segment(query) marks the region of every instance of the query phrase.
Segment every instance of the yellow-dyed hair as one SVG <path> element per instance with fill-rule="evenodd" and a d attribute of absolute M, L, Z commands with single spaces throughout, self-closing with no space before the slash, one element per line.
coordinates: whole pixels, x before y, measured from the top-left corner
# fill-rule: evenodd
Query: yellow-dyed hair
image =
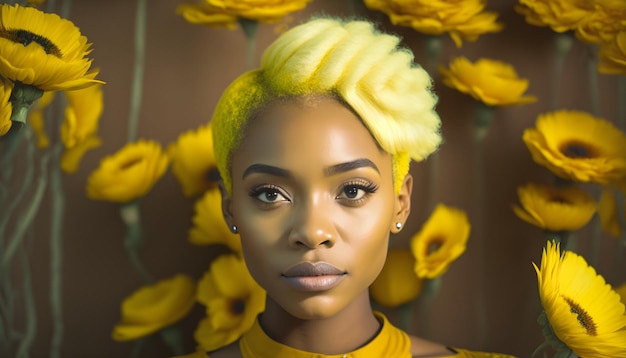
<path fill-rule="evenodd" d="M 244 135 L 246 125 L 255 113 L 276 99 L 287 97 L 302 97 L 315 94 L 330 94 L 337 96 L 357 114 L 383 150 L 392 155 L 393 161 L 394 189 L 397 194 L 408 171 L 411 158 L 420 161 L 436 150 L 441 141 L 440 120 L 434 109 L 437 99 L 432 90 L 432 79 L 422 67 L 413 63 L 413 53 L 399 46 L 400 38 L 390 34 L 381 33 L 368 21 L 346 21 L 334 18 L 316 18 L 308 21 L 285 32 L 267 48 L 262 57 L 260 67 L 238 77 L 224 92 L 215 109 L 212 119 L 215 159 L 226 190 L 232 195 L 232 183 L 230 171 L 232 153 L 238 146 Z"/>

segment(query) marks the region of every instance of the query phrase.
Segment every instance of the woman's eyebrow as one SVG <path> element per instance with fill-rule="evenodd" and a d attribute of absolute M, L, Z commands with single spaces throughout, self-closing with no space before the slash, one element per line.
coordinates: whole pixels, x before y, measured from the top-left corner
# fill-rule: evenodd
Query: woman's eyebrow
<path fill-rule="evenodd" d="M 247 167 L 242 176 L 242 179 L 254 173 L 260 173 L 267 174 L 280 177 L 292 177 L 291 172 L 285 169 L 269 165 L 263 164 L 253 164 Z"/>
<path fill-rule="evenodd" d="M 356 160 L 343 163 L 336 164 L 331 166 L 324 169 L 324 176 L 330 176 L 334 175 L 355 169 L 365 167 L 370 167 L 380 174 L 378 167 L 370 160 L 365 158 L 357 159 Z"/>

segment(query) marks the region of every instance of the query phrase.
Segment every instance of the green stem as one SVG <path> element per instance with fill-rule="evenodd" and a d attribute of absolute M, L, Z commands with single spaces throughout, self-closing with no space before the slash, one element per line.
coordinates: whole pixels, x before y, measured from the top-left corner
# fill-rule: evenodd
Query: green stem
<path fill-rule="evenodd" d="M 429 213 L 433 211 L 437 204 L 440 178 L 439 179 L 440 165 L 440 161 L 439 152 L 435 152 L 427 159 L 428 171 L 427 194 L 426 207 L 423 213 Z M 441 51 L 442 45 L 441 36 L 430 35 L 425 37 L 425 49 L 427 56 L 427 66 L 426 70 L 434 79 L 436 72 L 436 67 Z"/>
<path fill-rule="evenodd" d="M 185 354 L 185 351 L 183 343 L 183 335 L 181 329 L 177 326 L 173 325 L 163 329 L 159 332 L 160 336 L 163 341 L 171 350 L 173 354 L 178 355 L 176 356 Z"/>
<path fill-rule="evenodd" d="M 563 64 L 566 57 L 571 48 L 574 41 L 573 33 L 569 32 L 565 32 L 563 33 L 555 33 L 554 38 L 554 46 L 555 50 L 553 68 L 553 72 L 551 101 L 551 105 L 554 111 L 558 108 L 559 98 L 559 93 Z"/>
<path fill-rule="evenodd" d="M 35 304 L 34 300 L 31 275 L 28 258 L 25 250 L 22 250 L 21 259 L 22 257 L 22 270 L 24 277 L 24 285 L 23 290 L 25 310 L 25 332 L 18 347 L 16 355 L 17 358 L 28 358 L 30 349 L 35 339 L 37 327 L 37 320 Z"/>
<path fill-rule="evenodd" d="M 132 85 L 131 90 L 130 111 L 128 125 L 128 142 L 132 142 L 136 140 L 137 136 L 139 117 L 143 93 L 143 82 L 145 62 L 145 49 L 146 27 L 147 0 L 137 0 L 137 7 L 135 21 L 135 54 Z"/>
<path fill-rule="evenodd" d="M 493 117 L 493 107 L 488 106 L 481 102 L 477 102 L 475 114 L 474 132 L 473 169 L 474 178 L 473 182 L 474 188 L 474 216 L 472 234 L 476 249 L 477 279 L 476 289 L 474 290 L 476 311 L 478 322 L 478 337 L 479 346 L 487 338 L 487 315 L 485 295 L 485 280 L 486 270 L 484 266 L 486 246 L 484 210 L 485 204 L 485 184 L 484 143 L 490 123 Z"/>
<path fill-rule="evenodd" d="M 259 25 L 257 21 L 243 18 L 239 18 L 238 21 L 245 35 L 246 41 L 246 69 L 250 70 L 254 68 L 256 46 L 257 42 L 257 34 Z"/>
<path fill-rule="evenodd" d="M 425 35 L 424 43 L 427 57 L 427 61 L 425 70 L 429 73 L 432 78 L 436 77 L 437 71 L 437 66 L 441 52 L 442 48 L 442 40 L 440 35 Z"/>
<path fill-rule="evenodd" d="M 419 299 L 418 316 L 420 327 L 420 335 L 426 338 L 429 338 L 430 314 L 432 310 L 432 306 L 436 299 L 440 291 L 442 282 L 442 277 L 438 277 L 431 279 L 425 280 L 423 289 Z"/>
<path fill-rule="evenodd" d="M 127 227 L 127 233 L 125 243 L 125 247 L 130 260 L 133 267 L 137 273 L 144 282 L 149 284 L 154 282 L 154 280 L 147 270 L 143 266 L 139 257 L 138 251 L 143 244 L 143 231 L 141 227 L 139 201 L 135 201 L 122 205 L 120 212 L 122 218 Z"/>
<path fill-rule="evenodd" d="M 51 343 L 51 348 L 50 358 L 57 358 L 61 356 L 60 352 L 63 339 L 64 326 L 62 312 L 62 276 L 63 248 L 62 226 L 64 214 L 65 204 L 62 186 L 62 178 L 60 166 L 60 160 L 62 145 L 59 141 L 53 150 L 53 159 L 50 171 L 52 209 L 51 210 L 50 255 L 50 299 L 53 328 Z"/>

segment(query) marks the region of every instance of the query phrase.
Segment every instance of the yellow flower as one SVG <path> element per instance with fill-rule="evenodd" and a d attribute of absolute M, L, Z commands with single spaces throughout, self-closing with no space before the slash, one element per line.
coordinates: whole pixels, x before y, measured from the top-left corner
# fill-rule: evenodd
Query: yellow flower
<path fill-rule="evenodd" d="M 204 350 L 212 351 L 235 341 L 252 326 L 258 314 L 265 309 L 265 292 L 253 279 L 249 273 L 242 259 L 234 255 L 221 255 L 212 262 L 209 270 L 202 278 L 198 284 L 198 291 L 197 295 L 198 301 L 206 306 L 207 316 L 199 324 L 195 333 L 195 340 Z"/>
<path fill-rule="evenodd" d="M 28 121 L 35 134 L 38 148 L 44 148 L 48 147 L 50 141 L 45 129 L 44 115 L 44 111 L 50 104 L 54 100 L 56 92 L 52 91 L 42 93 L 42 97 L 37 100 L 32 106 L 28 114 Z"/>
<path fill-rule="evenodd" d="M 184 195 L 189 197 L 197 195 L 202 193 L 208 189 L 216 187 L 219 174 L 217 170 L 213 148 L 212 130 L 210 124 L 202 126 L 195 131 L 189 131 L 182 134 L 178 137 L 176 143 L 170 144 L 167 151 L 171 162 L 172 173 L 176 176 L 181 185 Z"/>
<path fill-rule="evenodd" d="M 590 221 L 596 211 L 596 207 L 594 199 L 590 194 L 576 187 L 572 187 L 559 188 L 538 184 L 530 183 L 523 186 L 518 187 L 518 194 L 521 206 L 515 205 L 513 207 L 515 214 L 521 219 L 533 225 L 543 229 L 556 232 L 561 231 L 571 231 L 580 229 Z"/>
<path fill-rule="evenodd" d="M 171 278 L 160 281 L 155 284 L 142 287 L 124 300 L 121 307 L 121 321 L 113 328 L 112 338 L 117 341 L 125 341 L 134 340 L 149 335 L 175 323 L 187 315 L 195 303 L 196 286 L 192 278 L 183 274 L 179 274 Z"/>
<path fill-rule="evenodd" d="M 614 289 L 620 296 L 622 304 L 623 302 L 626 306 L 626 283 L 625 283 L 620 286 Z"/>
<path fill-rule="evenodd" d="M 9 81 L 5 81 L 0 78 L 0 136 L 4 136 L 10 129 L 12 125 L 11 117 L 12 111 L 12 105 L 9 100 L 11 93 L 12 89 L 12 85 Z"/>
<path fill-rule="evenodd" d="M 97 137 L 98 123 L 103 110 L 103 93 L 101 84 L 97 84 L 80 90 L 68 91 L 65 92 L 68 104 L 65 110 L 65 119 L 61 126 L 61 139 L 67 151 L 72 151 L 63 157 L 66 158 L 62 167 L 66 172 L 71 173 L 76 171 L 82 157 L 87 150 L 97 147 L 101 144 L 101 140 Z"/>
<path fill-rule="evenodd" d="M 542 255 L 541 270 L 533 263 L 537 273 L 540 298 L 551 328 L 560 341 L 566 345 L 579 357 L 626 357 L 626 315 L 624 303 L 620 302 L 620 297 L 593 268 L 588 265 L 584 258 L 570 251 L 561 254 L 558 244 L 548 241 Z"/>
<path fill-rule="evenodd" d="M 177 6 L 176 13 L 182 15 L 189 23 L 196 24 L 200 24 L 211 27 L 225 27 L 231 29 L 235 29 L 240 18 L 256 21 L 263 23 L 275 23 L 279 21 L 288 14 L 303 9 L 312 0 L 201 0 L 197 3 L 184 3 Z"/>
<path fill-rule="evenodd" d="M 384 306 L 391 307 L 395 307 L 409 302 L 417 298 L 421 292 L 423 285 L 423 280 L 417 277 L 414 269 L 416 262 L 415 258 L 411 252 L 403 249 L 395 249 L 388 252 L 387 259 L 381 272 L 369 289 L 371 297 L 378 303 Z"/>
<path fill-rule="evenodd" d="M 417 261 L 415 267 L 415 271 L 418 277 L 431 279 L 439 276 L 446 272 L 450 264 L 465 251 L 467 241 L 470 231 L 470 224 L 465 211 L 439 204 L 417 234 L 411 240 L 411 249 L 413 254 Z"/>
<path fill-rule="evenodd" d="M 598 214 L 602 229 L 613 237 L 617 237 L 621 235 L 622 229 L 618 217 L 618 209 L 616 200 L 611 190 L 605 188 L 602 192 L 598 205 Z M 626 195 L 626 193 L 621 193 L 621 195 Z M 626 220 L 626 215 L 623 219 Z"/>
<path fill-rule="evenodd" d="M 221 244 L 227 246 L 236 253 L 241 253 L 242 249 L 240 240 L 238 235 L 233 234 L 229 229 L 222 215 L 222 199 L 218 188 L 213 188 L 206 191 L 203 197 L 196 202 L 195 207 L 195 213 L 193 219 L 193 226 L 189 233 L 189 240 L 192 244 L 201 245 Z"/>
<path fill-rule="evenodd" d="M 589 17 L 581 24 L 576 29 L 576 37 L 588 43 L 604 43 L 612 40 L 615 35 L 621 30 L 626 30 L 626 1 L 620 0 L 595 0 L 595 10 L 591 12 Z"/>
<path fill-rule="evenodd" d="M 96 80 L 97 70 L 88 73 L 92 60 L 84 57 L 91 52 L 86 36 L 81 35 L 80 31 L 71 21 L 61 18 L 55 14 L 48 14 L 31 7 L 13 6 L 3 3 L 0 8 L 0 74 L 7 79 L 36 87 L 44 91 L 53 90 L 63 90 L 83 88 L 102 81 Z"/>
<path fill-rule="evenodd" d="M 574 30 L 588 19 L 592 14 L 595 9 L 591 1 L 585 0 L 520 0 L 516 7 L 516 11 L 525 17 L 526 22 L 535 26 L 550 26 L 553 31 L 561 33 L 570 30 Z"/>
<path fill-rule="evenodd" d="M 540 115 L 537 119 L 535 128 L 525 129 L 523 139 L 536 163 L 547 168 L 557 176 L 570 180 L 585 182 L 595 182 L 605 184 L 617 181 L 623 181 L 626 177 L 626 135 L 618 129 L 610 122 L 581 111 L 573 111 L 561 110 Z"/>
<path fill-rule="evenodd" d="M 598 54 L 599 61 L 598 66 L 598 71 L 604 74 L 614 74 L 626 76 L 626 30 L 623 30 L 616 34 L 612 41 L 604 44 L 600 47 Z"/>
<path fill-rule="evenodd" d="M 530 103 L 536 101 L 535 97 L 530 95 L 524 96 L 524 93 L 528 87 L 528 80 L 519 78 L 514 68 L 510 65 L 499 61 L 483 58 L 479 59 L 474 64 L 464 57 L 457 57 L 451 61 L 449 69 L 442 66 L 439 67 L 439 71 L 442 75 L 442 80 L 444 84 L 459 91 L 470 95 L 474 98 L 490 106 L 503 106 Z"/>
<path fill-rule="evenodd" d="M 116 153 L 101 160 L 100 165 L 88 178 L 87 187 L 87 195 L 90 199 L 126 203 L 146 195 L 160 177 L 166 172 L 168 160 L 160 145 L 153 141 L 144 141 L 140 140 L 126 145 Z"/>
<path fill-rule="evenodd" d="M 495 33 L 502 30 L 503 25 L 496 21 L 498 14 L 494 12 L 483 12 L 486 2 L 482 0 L 365 0 L 365 4 L 368 8 L 386 13 L 394 25 L 410 27 L 420 32 L 433 35 L 448 33 L 458 47 L 462 46 L 462 40 L 476 41 L 480 35 L 487 33 Z"/>

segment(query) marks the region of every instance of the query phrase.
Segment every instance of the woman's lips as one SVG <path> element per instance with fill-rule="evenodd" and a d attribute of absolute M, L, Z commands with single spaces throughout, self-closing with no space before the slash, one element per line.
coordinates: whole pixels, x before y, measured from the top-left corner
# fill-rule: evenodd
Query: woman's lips
<path fill-rule="evenodd" d="M 303 262 L 290 267 L 283 273 L 282 277 L 291 285 L 297 289 L 305 291 L 322 291 L 327 290 L 337 285 L 345 276 L 346 272 L 326 262 Z"/>

